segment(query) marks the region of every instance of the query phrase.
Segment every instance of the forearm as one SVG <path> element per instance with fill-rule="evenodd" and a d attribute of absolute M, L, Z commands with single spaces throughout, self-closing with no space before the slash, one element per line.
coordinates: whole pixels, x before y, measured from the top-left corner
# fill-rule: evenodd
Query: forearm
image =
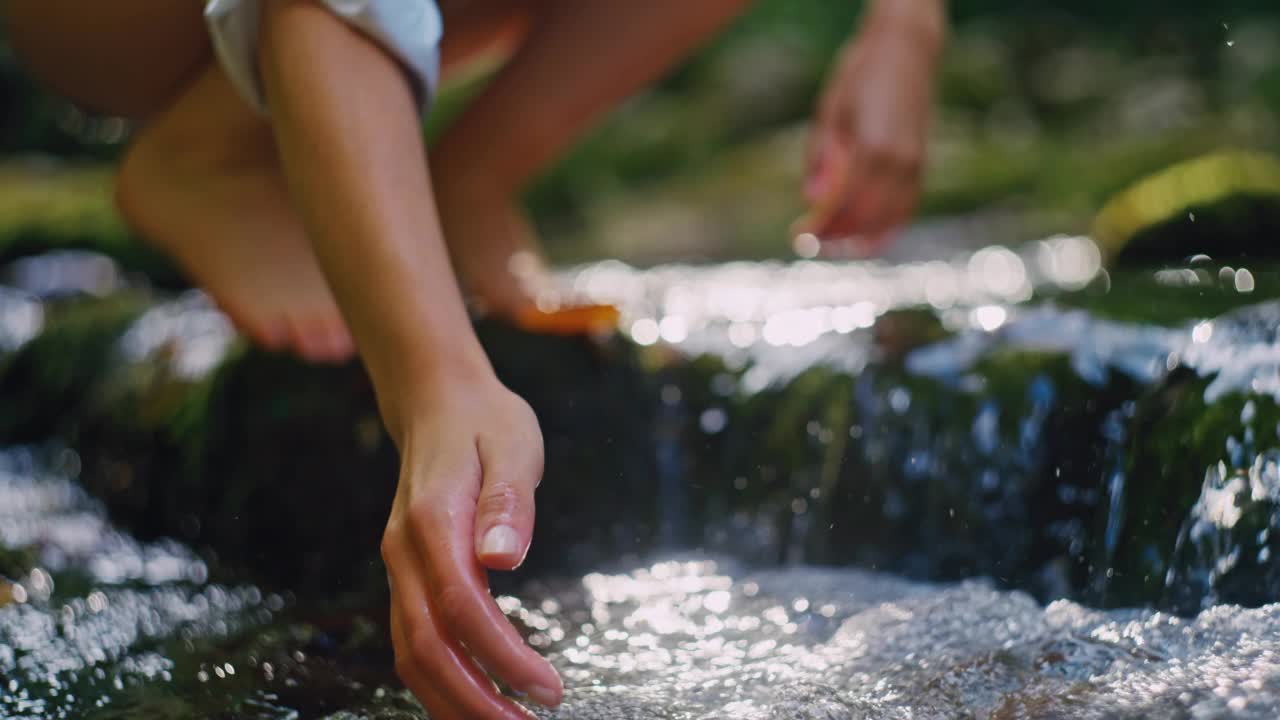
<path fill-rule="evenodd" d="M 945 42 L 947 31 L 946 0 L 868 0 L 864 21 L 867 25 L 884 23 L 893 24 L 909 29 L 917 34 L 919 42 L 934 53 L 940 52 Z"/>
<path fill-rule="evenodd" d="M 385 420 L 398 441 L 410 407 L 441 377 L 492 372 L 472 330 L 441 236 L 412 89 L 398 64 L 379 47 L 309 0 L 274 0 L 265 8 L 260 63 L 282 160 L 294 200 L 311 235 L 318 258 L 360 348 L 378 393 Z"/>

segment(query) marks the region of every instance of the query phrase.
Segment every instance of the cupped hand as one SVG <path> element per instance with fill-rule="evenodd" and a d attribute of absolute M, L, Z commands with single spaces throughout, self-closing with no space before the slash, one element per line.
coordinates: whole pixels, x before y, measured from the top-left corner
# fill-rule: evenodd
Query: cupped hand
<path fill-rule="evenodd" d="M 391 586 L 391 629 L 398 674 L 436 720 L 530 718 L 530 712 L 499 692 L 490 675 L 540 704 L 552 707 L 560 702 L 564 688 L 552 665 L 526 644 L 491 597 L 485 569 L 512 570 L 524 560 L 534 524 L 534 492 L 543 470 L 543 444 L 536 418 L 526 403 L 491 377 L 478 381 L 439 383 L 421 402 L 420 420 L 409 422 L 401 437 L 401 476 L 381 547 Z"/>
<path fill-rule="evenodd" d="M 930 121 L 935 68 L 941 32 L 916 15 L 871 16 L 862 31 L 845 46 L 820 101 L 810 142 L 804 191 L 812 210 L 794 227 L 798 233 L 812 233 L 822 240 L 826 249 L 869 256 L 885 248 L 892 232 L 909 218 L 918 196 Z M 931 0 L 919 0 L 917 7 L 926 7 Z"/>

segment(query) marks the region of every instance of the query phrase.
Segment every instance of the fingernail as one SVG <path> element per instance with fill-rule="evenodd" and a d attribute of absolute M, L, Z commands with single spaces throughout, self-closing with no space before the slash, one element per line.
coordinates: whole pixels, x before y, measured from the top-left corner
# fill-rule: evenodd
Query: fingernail
<path fill-rule="evenodd" d="M 529 697 L 540 705 L 550 708 L 558 705 L 560 701 L 560 693 L 552 689 L 537 685 L 527 686 L 526 693 Z"/>
<path fill-rule="evenodd" d="M 482 540 L 480 555 L 512 555 L 520 552 L 518 535 L 514 529 L 508 526 L 498 525 L 487 531 Z"/>

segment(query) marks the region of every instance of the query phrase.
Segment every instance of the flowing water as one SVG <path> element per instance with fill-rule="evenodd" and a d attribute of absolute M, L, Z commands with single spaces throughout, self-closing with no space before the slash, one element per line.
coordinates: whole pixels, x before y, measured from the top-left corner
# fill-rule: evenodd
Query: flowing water
<path fill-rule="evenodd" d="M 591 573 L 577 579 L 531 582 L 520 592 L 498 598 L 503 610 L 562 671 L 568 690 L 559 718 L 894 718 L 1029 717 L 1274 718 L 1280 706 L 1280 604 L 1253 609 L 1218 606 L 1189 619 L 1150 611 L 1096 611 L 1065 600 L 1042 606 L 1023 593 L 998 591 L 982 580 L 935 586 L 859 570 L 801 567 L 750 572 L 732 561 L 685 555 L 626 572 Z M 179 544 L 140 544 L 109 526 L 97 505 L 67 477 L 76 463 L 74 452 L 10 451 L 0 456 L 0 531 L 10 544 L 28 549 L 26 580 L 2 591 L 8 605 L 0 609 L 0 670 L 7 683 L 0 707 L 5 718 L 410 718 L 415 707 L 376 660 L 382 644 L 358 618 L 326 623 L 299 619 L 295 598 L 206 583 L 203 563 Z"/>
<path fill-rule="evenodd" d="M 1143 308 L 1130 307 L 1119 276 L 1100 294 L 1097 252 L 1082 238 L 1057 238 L 1016 252 L 992 248 L 954 262 L 900 267 L 814 263 L 635 270 L 610 262 L 567 274 L 566 290 L 622 306 L 625 329 L 642 354 L 636 387 L 610 379 L 567 398 L 564 412 L 544 417 L 549 461 L 543 502 L 568 517 L 591 515 L 609 532 L 573 536 L 545 512 L 537 546 L 574 559 L 571 567 L 530 556 L 535 572 L 501 588 L 500 607 L 566 677 L 566 701 L 556 718 L 1274 718 L 1280 715 L 1280 411 L 1280 315 L 1273 272 L 1194 265 L 1142 276 Z M 100 434 L 88 417 L 54 441 L 0 451 L 0 718 L 422 718 L 392 673 L 381 591 L 348 585 L 331 597 L 304 583 L 273 582 L 294 557 L 248 558 L 258 575 L 227 572 L 228 560 L 253 533 L 255 505 L 278 534 L 278 506 L 258 498 L 190 517 L 167 488 L 192 494 L 191 463 L 129 464 L 118 435 Z M 157 306 L 128 324 L 111 355 L 132 387 L 145 385 L 136 369 L 163 358 L 176 381 L 197 386 L 235 347 L 224 321 L 197 298 Z M 0 354 L 35 344 L 59 314 L 32 287 L 0 293 Z M 307 537 L 316 556 L 375 530 L 383 518 L 341 517 L 331 508 L 314 536 L 300 517 L 287 535 Z M 366 434 L 333 446 L 348 457 L 377 446 Z M 241 466 L 221 464 L 209 483 L 235 485 Z M 585 468 L 617 483 L 565 483 Z M 312 409 L 307 428 L 324 428 L 321 410 Z M 616 448 L 582 460 L 592 443 Z M 575 383 L 595 377 L 575 367 Z"/>

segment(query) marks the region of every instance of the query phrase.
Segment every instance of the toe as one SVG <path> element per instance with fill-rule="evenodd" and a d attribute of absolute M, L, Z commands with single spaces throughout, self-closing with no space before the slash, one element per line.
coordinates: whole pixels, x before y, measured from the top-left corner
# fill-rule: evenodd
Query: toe
<path fill-rule="evenodd" d="M 284 347 L 288 341 L 288 329 L 283 318 L 271 318 L 254 320 L 233 306 L 221 302 L 217 305 L 240 333 L 249 339 L 252 343 L 269 351 L 277 351 Z"/>
<path fill-rule="evenodd" d="M 286 320 L 282 317 L 275 317 L 259 324 L 255 332 L 251 333 L 252 338 L 264 348 L 273 352 L 279 351 L 286 347 L 289 341 L 289 329 Z"/>
<path fill-rule="evenodd" d="M 355 340 L 340 318 L 331 325 L 329 333 L 329 340 L 332 356 L 335 362 L 346 362 L 352 359 L 356 352 Z"/>
<path fill-rule="evenodd" d="M 351 359 L 355 351 L 354 341 L 335 311 L 335 318 L 314 317 L 298 322 L 295 343 L 301 355 L 311 362 L 331 364 L 341 364 Z"/>
<path fill-rule="evenodd" d="M 343 338 L 344 332 L 340 324 L 334 321 L 326 321 L 320 320 L 315 323 L 314 327 L 319 339 L 318 341 L 322 346 L 323 361 L 334 364 L 341 364 L 351 357 Z"/>
<path fill-rule="evenodd" d="M 328 340 L 322 326 L 303 318 L 289 318 L 290 347 L 301 357 L 309 362 L 318 363 L 328 362 L 329 358 Z"/>

